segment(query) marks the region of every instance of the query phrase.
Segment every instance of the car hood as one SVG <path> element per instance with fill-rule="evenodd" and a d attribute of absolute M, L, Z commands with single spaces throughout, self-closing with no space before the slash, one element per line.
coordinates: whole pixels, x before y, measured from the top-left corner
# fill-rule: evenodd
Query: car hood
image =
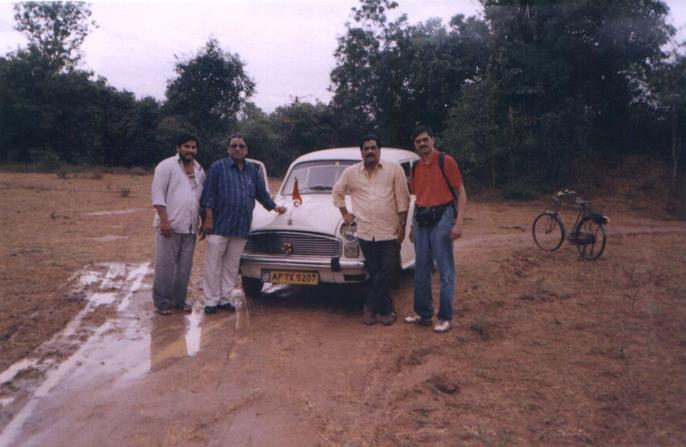
<path fill-rule="evenodd" d="M 258 204 L 256 204 L 251 227 L 251 231 L 260 230 L 285 230 L 308 231 L 326 234 L 335 235 L 342 218 L 339 210 L 334 206 L 331 194 L 308 194 L 303 196 L 302 204 L 295 206 L 290 198 L 275 198 L 277 205 L 286 207 L 287 211 L 281 215 L 266 210 Z M 350 209 L 349 197 L 345 197 L 348 209 Z"/>

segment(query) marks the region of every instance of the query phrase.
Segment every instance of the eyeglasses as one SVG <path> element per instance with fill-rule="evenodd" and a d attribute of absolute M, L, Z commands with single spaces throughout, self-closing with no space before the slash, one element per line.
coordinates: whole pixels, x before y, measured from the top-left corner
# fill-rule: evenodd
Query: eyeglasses
<path fill-rule="evenodd" d="M 230 147 L 228 148 L 235 149 L 245 149 L 247 146 L 244 144 L 232 144 L 228 146 Z"/>

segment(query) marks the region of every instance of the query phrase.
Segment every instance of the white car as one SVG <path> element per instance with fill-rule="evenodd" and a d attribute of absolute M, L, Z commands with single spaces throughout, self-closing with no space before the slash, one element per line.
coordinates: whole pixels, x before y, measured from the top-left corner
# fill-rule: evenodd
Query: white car
<path fill-rule="evenodd" d="M 283 284 L 317 285 L 321 283 L 360 283 L 368 278 L 363 256 L 353 227 L 346 226 L 337 208 L 333 205 L 332 188 L 338 178 L 346 167 L 362 160 L 359 148 L 350 147 L 315 151 L 301 156 L 292 162 L 274 199 L 277 204 L 285 206 L 288 210 L 282 215 L 267 211 L 257 203 L 255 209 L 249 238 L 242 256 L 240 269 L 244 291 L 250 296 L 260 294 L 264 283 Z M 411 164 L 420 157 L 413 152 L 401 149 L 381 148 L 381 160 L 395 162 L 401 165 L 409 177 Z M 401 246 L 401 269 L 414 268 L 415 258 L 414 247 L 407 236 Z M 302 201 L 294 201 L 293 194 L 296 178 Z M 409 217 L 414 209 L 414 196 L 411 196 Z M 346 199 L 348 209 L 352 211 L 349 195 Z M 408 235 L 411 221 L 408 217 L 406 231 Z"/>

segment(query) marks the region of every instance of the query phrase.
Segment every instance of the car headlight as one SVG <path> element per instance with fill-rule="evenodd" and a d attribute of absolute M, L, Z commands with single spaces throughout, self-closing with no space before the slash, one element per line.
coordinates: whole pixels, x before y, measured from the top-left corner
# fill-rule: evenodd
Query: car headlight
<path fill-rule="evenodd" d="M 357 240 L 356 229 L 357 229 L 355 224 L 351 225 L 347 225 L 344 223 L 340 228 L 340 233 L 344 240 L 351 242 L 355 241 Z"/>
<path fill-rule="evenodd" d="M 344 244 L 344 256 L 348 258 L 355 258 L 359 257 L 360 251 L 360 247 L 358 243 L 350 243 L 348 244 Z"/>

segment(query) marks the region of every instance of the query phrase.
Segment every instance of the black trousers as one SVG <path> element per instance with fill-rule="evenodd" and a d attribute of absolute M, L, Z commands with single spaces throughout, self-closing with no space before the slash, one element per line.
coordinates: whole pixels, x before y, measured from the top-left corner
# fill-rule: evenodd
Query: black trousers
<path fill-rule="evenodd" d="M 400 263 L 400 245 L 397 240 L 379 241 L 369 241 L 361 239 L 359 241 L 365 260 L 370 277 L 369 284 L 369 291 L 365 306 L 367 310 L 383 315 L 394 312 L 394 307 L 390 294 L 391 282 L 394 272 L 398 267 Z"/>

